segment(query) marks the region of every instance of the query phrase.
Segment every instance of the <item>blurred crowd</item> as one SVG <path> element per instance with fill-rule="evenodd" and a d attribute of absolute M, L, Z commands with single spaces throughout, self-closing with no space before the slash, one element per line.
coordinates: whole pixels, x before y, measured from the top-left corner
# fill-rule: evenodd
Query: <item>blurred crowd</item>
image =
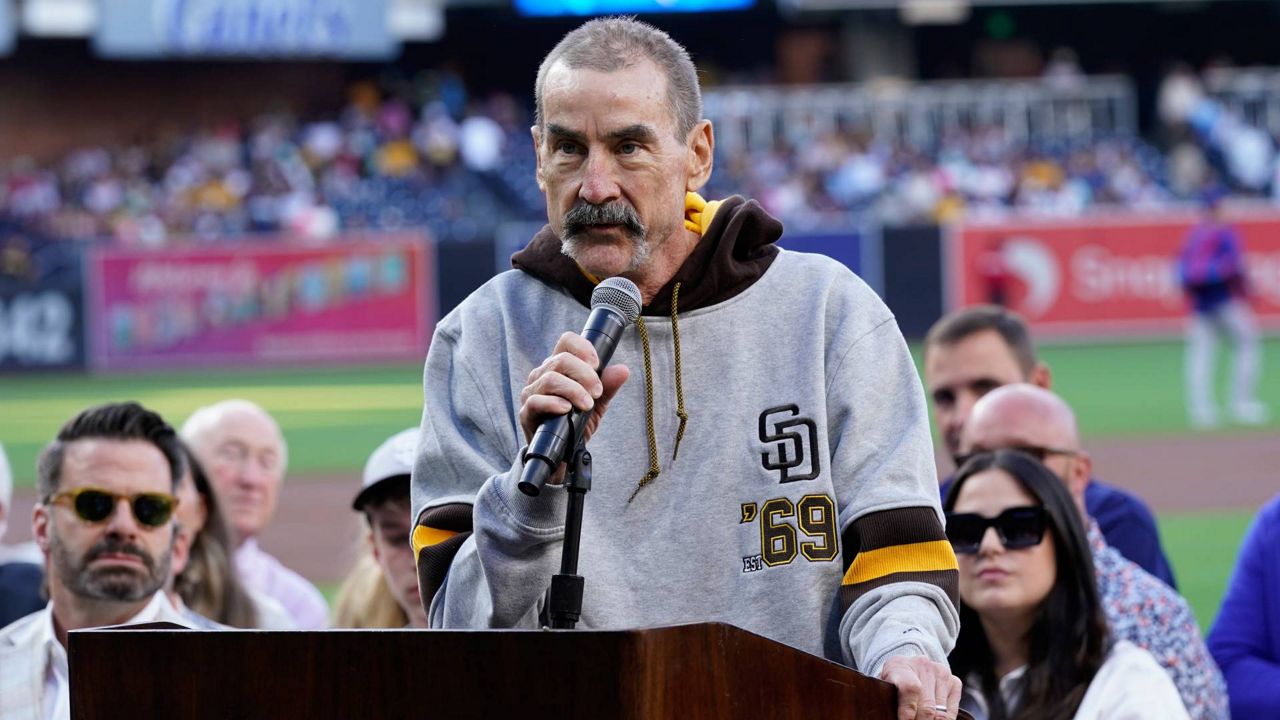
<path fill-rule="evenodd" d="M 1155 148 L 1134 137 L 1105 138 L 1088 143 L 1048 143 L 1034 146 L 1016 142 L 1000 127 L 993 126 L 944 134 L 933 147 L 917 148 L 905 143 L 885 144 L 848 131 L 781 145 L 767 152 L 721 157 L 713 196 L 735 191 L 758 199 L 772 214 L 804 223 L 804 218 L 825 213 L 873 209 L 889 223 L 924 220 L 947 221 L 968 214 L 1024 209 L 1048 214 L 1073 216 L 1097 206 L 1151 207 L 1176 199 L 1163 182 L 1162 156 Z"/>
<path fill-rule="evenodd" d="M 8 160 L 0 170 L 0 217 L 53 237 L 77 240 L 110 239 L 119 245 L 153 247 L 170 244 L 177 238 L 203 240 L 248 234 L 282 232 L 319 242 L 342 230 L 427 227 L 438 236 L 465 239 L 489 232 L 524 201 L 508 188 L 502 172 L 504 154 L 515 140 L 528 145 L 528 118 L 511 96 L 498 95 L 481 101 L 470 97 L 456 75 L 427 73 L 405 87 L 392 88 L 367 81 L 352 86 L 345 106 L 305 120 L 286 112 L 271 112 L 174 137 L 159 137 L 145 143 L 80 148 L 54 163 L 40 164 L 24 157 Z"/>
<path fill-rule="evenodd" d="M 542 198 L 533 180 L 534 157 L 529 138 L 530 109 L 509 95 L 474 98 L 456 75 L 432 71 L 407 82 L 361 82 L 351 86 L 345 106 L 304 118 L 281 111 L 140 143 L 80 148 L 55 162 L 39 163 L 23 156 L 0 163 L 0 222 L 55 238 L 87 241 L 107 239 L 119 245 L 153 247 L 252 234 L 283 234 L 320 243 L 344 231 L 426 228 L 438 239 L 464 241 L 491 235 L 504 221 L 542 219 Z M 1273 137 L 1232 115 L 1203 90 L 1195 73 L 1178 67 L 1165 80 L 1158 99 L 1161 148 L 1136 135 L 1112 135 L 1076 141 L 1025 141 L 998 124 L 945 130 L 925 144 L 873 137 L 858 127 L 782 140 L 763 150 L 720 151 L 709 195 L 745 194 L 794 227 L 821 223 L 823 218 L 870 211 L 885 222 L 948 221 L 961 217 L 1019 210 L 1070 217 L 1099 208 L 1152 208 L 1192 200 L 1209 179 L 1220 179 L 1241 195 L 1280 197 Z M 1084 82 L 1083 75 L 1046 74 L 1045 83 Z"/>

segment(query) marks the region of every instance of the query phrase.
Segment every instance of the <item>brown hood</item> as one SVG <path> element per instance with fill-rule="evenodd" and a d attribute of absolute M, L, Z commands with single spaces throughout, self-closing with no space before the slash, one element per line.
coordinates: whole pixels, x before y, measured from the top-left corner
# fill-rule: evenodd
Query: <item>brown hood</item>
<path fill-rule="evenodd" d="M 723 302 L 744 291 L 763 275 L 779 252 L 775 243 L 782 235 L 782 224 L 766 212 L 757 202 L 733 195 L 723 201 L 706 231 L 674 277 L 659 291 L 651 304 L 644 307 L 643 315 L 670 315 L 672 290 L 677 283 L 681 284 L 679 305 L 682 313 Z M 585 307 L 589 307 L 594 285 L 573 261 L 562 253 L 560 240 L 549 225 L 543 227 L 526 247 L 512 256 L 512 266 L 551 284 L 565 288 Z"/>

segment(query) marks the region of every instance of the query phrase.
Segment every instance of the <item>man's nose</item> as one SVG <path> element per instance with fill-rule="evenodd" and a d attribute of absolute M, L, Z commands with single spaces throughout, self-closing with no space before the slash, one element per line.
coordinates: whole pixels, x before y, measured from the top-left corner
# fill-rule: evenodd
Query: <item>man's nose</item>
<path fill-rule="evenodd" d="M 131 500 L 127 498 L 118 498 L 114 512 L 109 517 L 107 528 L 109 532 L 121 535 L 125 537 L 136 537 L 142 529 L 134 516 L 131 505 Z"/>
<path fill-rule="evenodd" d="M 588 155 L 585 165 L 579 196 L 582 200 L 595 205 L 599 205 L 616 200 L 620 198 L 620 188 L 617 182 L 615 165 L 606 153 L 595 152 Z"/>
<path fill-rule="evenodd" d="M 258 488 L 266 483 L 268 476 L 268 472 L 261 464 L 252 458 L 248 458 L 241 466 L 240 471 L 237 475 L 237 484 L 249 488 Z"/>
<path fill-rule="evenodd" d="M 967 421 L 971 413 L 972 409 L 978 398 L 974 395 L 969 393 L 959 393 L 956 398 L 951 417 L 951 424 L 957 431 L 961 429 Z"/>

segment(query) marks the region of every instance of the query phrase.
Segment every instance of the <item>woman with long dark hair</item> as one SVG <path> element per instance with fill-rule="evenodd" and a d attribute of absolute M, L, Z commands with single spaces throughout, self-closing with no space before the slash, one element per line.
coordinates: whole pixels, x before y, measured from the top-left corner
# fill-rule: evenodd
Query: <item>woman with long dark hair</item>
<path fill-rule="evenodd" d="M 1172 720 L 1188 717 L 1171 679 L 1147 652 L 1127 642 L 1112 643 L 1098 595 L 1086 532 L 1076 507 L 1061 480 L 1031 456 L 1014 450 L 980 454 L 964 464 L 944 501 L 948 536 L 957 555 L 960 571 L 961 631 L 950 659 L 953 673 L 965 681 L 964 709 L 989 720 L 1089 720 L 1114 717 Z"/>
<path fill-rule="evenodd" d="M 191 450 L 182 443 L 186 467 L 175 491 L 180 500 L 177 513 L 179 538 L 175 541 L 172 595 L 189 609 L 199 615 L 227 626 L 243 628 L 290 629 L 295 627 L 282 607 L 270 598 L 253 594 L 241 583 L 234 565 L 229 532 L 216 496 L 202 466 Z"/>

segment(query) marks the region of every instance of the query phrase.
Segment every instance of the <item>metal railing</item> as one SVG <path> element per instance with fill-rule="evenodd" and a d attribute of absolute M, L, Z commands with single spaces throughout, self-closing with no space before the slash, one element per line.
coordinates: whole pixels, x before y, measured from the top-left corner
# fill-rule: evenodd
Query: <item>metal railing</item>
<path fill-rule="evenodd" d="M 1221 68 L 1207 71 L 1203 77 L 1206 91 L 1226 108 L 1250 126 L 1264 129 L 1274 136 L 1280 135 L 1280 68 L 1270 67 L 1250 68 Z"/>
<path fill-rule="evenodd" d="M 1094 76 L 1065 87 L 1040 80 L 964 81 L 830 85 L 798 87 L 752 86 L 714 88 L 704 92 L 704 114 L 715 124 L 717 144 L 726 151 L 763 150 L 783 142 L 793 144 L 841 130 L 860 133 L 882 142 L 900 142 L 927 149 L 948 131 L 990 127 L 1000 127 L 1012 141 L 1089 140 L 1100 136 L 1137 133 L 1136 96 L 1130 80 L 1119 76 Z"/>

